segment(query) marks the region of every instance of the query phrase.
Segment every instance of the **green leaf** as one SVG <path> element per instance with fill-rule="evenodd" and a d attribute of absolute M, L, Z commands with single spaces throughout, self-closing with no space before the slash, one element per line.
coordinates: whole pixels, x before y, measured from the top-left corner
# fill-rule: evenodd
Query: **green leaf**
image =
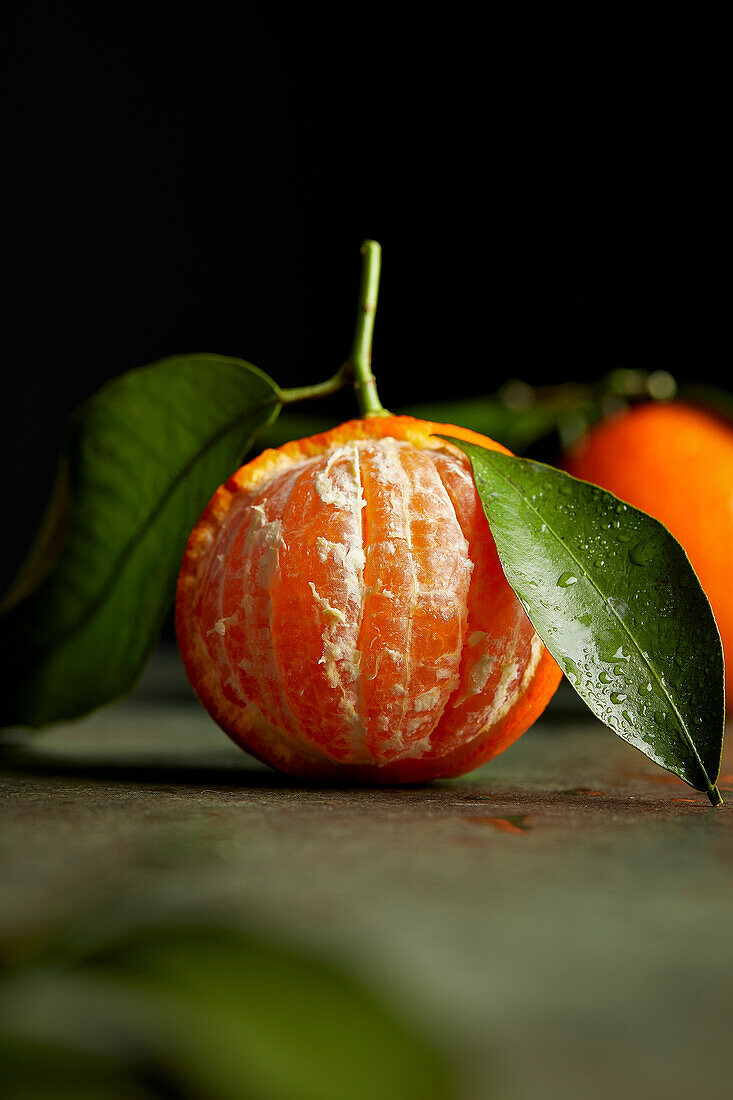
<path fill-rule="evenodd" d="M 721 799 L 714 785 L 719 773 L 724 724 L 724 685 L 722 645 L 710 605 L 682 547 L 662 524 L 603 490 L 550 467 L 452 439 L 469 456 L 477 486 L 507 580 L 521 600 L 536 631 L 591 710 L 618 735 L 716 803 Z"/>
<path fill-rule="evenodd" d="M 236 1100 L 245 1095 L 264 1100 L 291 1097 L 295 1100 L 370 1100 L 373 1096 L 385 1100 L 436 1100 L 449 1095 L 447 1070 L 441 1059 L 379 999 L 374 997 L 338 969 L 303 954 L 254 939 L 234 928 L 179 925 L 148 929 L 95 955 L 87 965 L 87 971 L 117 981 L 120 987 L 143 996 L 148 1012 L 156 1011 L 165 1023 L 160 1036 L 168 1035 L 169 1060 L 196 1096 Z"/>
<path fill-rule="evenodd" d="M 455 1095 L 451 1073 L 444 1059 L 378 995 L 370 992 L 337 967 L 293 949 L 265 943 L 232 926 L 188 924 L 184 921 L 125 930 L 74 958 L 52 950 L 0 977 L 0 1057 L 3 1067 L 3 1097 L 21 1100 L 36 1096 L 80 1100 L 115 1097 L 133 1100 L 164 1096 L 184 1096 L 193 1100 L 392 1100 L 442 1100 Z"/>
<path fill-rule="evenodd" d="M 258 430 L 275 419 L 279 410 L 279 389 L 269 377 L 244 361 L 213 355 L 196 355 L 166 359 L 113 380 L 74 413 L 67 428 L 51 505 L 36 544 L 4 603 L 1 625 L 7 646 L 0 703 L 0 725 L 40 725 L 76 717 L 131 691 L 154 647 L 171 602 L 186 538 L 214 489 L 236 469 Z"/>
<path fill-rule="evenodd" d="M 113 1097 L 117 1100 L 153 1100 L 154 1093 L 143 1090 L 135 1078 L 138 1074 L 120 1068 L 113 1059 L 100 1057 L 97 1053 L 41 1038 L 14 1034 L 6 1035 L 0 1029 L 0 1062 L 3 1072 L 3 1100 L 108 1100 Z M 68 997 L 61 1007 L 68 1013 L 70 1006 Z"/>

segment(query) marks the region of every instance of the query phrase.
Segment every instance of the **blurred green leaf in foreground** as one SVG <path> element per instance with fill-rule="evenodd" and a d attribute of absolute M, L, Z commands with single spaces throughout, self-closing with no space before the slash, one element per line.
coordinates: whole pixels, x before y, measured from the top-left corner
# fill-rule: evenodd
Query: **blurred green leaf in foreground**
<path fill-rule="evenodd" d="M 149 1100 L 155 1097 L 218 1100 L 437 1100 L 454 1095 L 445 1066 L 436 1052 L 378 1000 L 337 969 L 305 955 L 258 941 L 235 927 L 178 923 L 137 928 L 78 953 L 59 943 L 0 972 L 0 1054 L 4 1100 Z"/>

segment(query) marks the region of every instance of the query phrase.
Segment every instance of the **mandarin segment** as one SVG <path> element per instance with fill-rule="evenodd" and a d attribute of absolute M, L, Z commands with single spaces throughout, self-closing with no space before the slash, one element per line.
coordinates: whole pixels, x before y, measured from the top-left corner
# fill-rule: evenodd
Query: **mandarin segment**
<path fill-rule="evenodd" d="M 363 706 L 370 719 L 370 743 L 373 759 L 379 763 L 421 754 L 455 686 L 466 619 L 466 604 L 472 566 L 467 554 L 467 545 L 451 503 L 439 479 L 431 455 L 394 440 L 382 440 L 379 445 L 364 446 L 362 468 L 367 499 L 368 551 L 367 595 L 360 644 Z"/>
<path fill-rule="evenodd" d="M 272 585 L 271 633 L 283 690 L 304 736 L 336 761 L 362 762 L 368 759 L 363 747 L 364 733 L 358 709 L 357 638 L 363 591 L 362 497 L 356 448 L 337 448 L 308 464 L 298 479 L 283 516 L 284 547 Z M 328 547 L 342 548 L 344 560 L 335 563 Z"/>
<path fill-rule="evenodd" d="M 190 537 L 179 580 L 176 614 L 179 643 L 190 681 L 212 716 L 240 746 L 286 772 L 317 778 L 334 776 L 372 782 L 409 782 L 462 773 L 502 751 L 534 721 L 554 693 L 561 675 L 505 579 L 465 456 L 436 435 L 450 434 L 502 451 L 497 443 L 463 429 L 400 417 L 373 417 L 265 453 L 238 471 L 215 495 Z"/>

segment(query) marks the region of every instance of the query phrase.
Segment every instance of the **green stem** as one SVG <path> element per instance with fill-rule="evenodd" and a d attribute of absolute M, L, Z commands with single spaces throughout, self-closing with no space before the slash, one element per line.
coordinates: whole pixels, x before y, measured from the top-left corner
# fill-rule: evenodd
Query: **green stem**
<path fill-rule="evenodd" d="M 347 360 L 341 367 L 337 373 L 329 379 L 321 383 L 305 386 L 286 389 L 280 391 L 279 398 L 283 405 L 287 405 L 306 400 L 311 400 L 327 396 L 338 391 L 351 380 L 351 369 L 350 364 Z"/>
<path fill-rule="evenodd" d="M 362 261 L 361 280 L 358 299 L 356 323 L 351 353 L 347 364 L 350 368 L 361 417 L 386 416 L 391 415 L 382 406 L 378 396 L 375 379 L 371 369 L 372 344 L 378 296 L 381 264 L 381 247 L 377 241 L 365 240 L 361 247 Z"/>
<path fill-rule="evenodd" d="M 706 792 L 712 806 L 717 807 L 723 804 L 723 799 L 717 786 L 718 785 L 714 785 Z"/>

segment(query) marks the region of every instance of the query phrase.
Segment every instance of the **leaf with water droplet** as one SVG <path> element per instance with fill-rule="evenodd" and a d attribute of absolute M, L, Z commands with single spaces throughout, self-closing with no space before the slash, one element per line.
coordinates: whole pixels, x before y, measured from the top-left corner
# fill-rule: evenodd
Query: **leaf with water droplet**
<path fill-rule="evenodd" d="M 721 800 L 717 787 L 724 728 L 724 683 L 722 646 L 711 608 L 684 550 L 662 524 L 607 492 L 546 465 L 492 451 L 451 438 L 468 456 L 507 580 L 523 603 L 535 629 L 592 711 L 622 738 L 718 804 Z M 610 682 L 609 665 L 617 679 L 612 693 L 598 687 Z M 603 539 L 603 559 L 597 557 L 598 539 Z"/>

